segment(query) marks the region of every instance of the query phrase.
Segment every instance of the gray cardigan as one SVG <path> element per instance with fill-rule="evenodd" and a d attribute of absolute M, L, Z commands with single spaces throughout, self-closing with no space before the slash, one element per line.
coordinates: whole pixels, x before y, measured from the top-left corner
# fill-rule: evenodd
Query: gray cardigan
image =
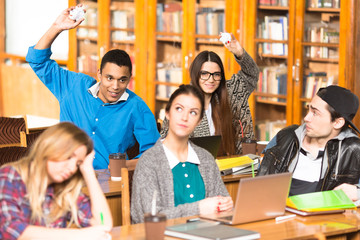
<path fill-rule="evenodd" d="M 168 219 L 195 215 L 199 214 L 199 202 L 182 204 L 175 207 L 174 198 L 173 175 L 163 148 L 162 143 L 159 139 L 154 146 L 143 153 L 138 162 L 135 171 L 133 179 L 131 202 L 131 215 L 133 224 L 143 222 L 143 217 L 145 213 L 151 212 L 151 204 L 154 190 L 157 190 L 157 211 L 166 215 Z M 224 196 L 230 196 L 221 178 L 219 170 L 212 155 L 207 151 L 191 143 L 190 143 L 197 155 L 200 161 L 199 170 L 205 185 L 205 197 Z"/>
<path fill-rule="evenodd" d="M 236 148 L 236 154 L 242 154 L 241 138 L 242 134 L 241 127 L 239 122 L 240 119 L 244 129 L 244 137 L 254 139 L 253 123 L 249 106 L 248 101 L 250 95 L 256 88 L 259 75 L 259 69 L 254 61 L 244 49 L 244 54 L 239 58 L 235 57 L 236 62 L 241 66 L 241 70 L 237 74 L 233 74 L 230 80 L 226 80 L 226 84 L 229 101 L 233 115 L 232 123 L 236 134 L 235 146 Z M 210 131 L 206 115 L 205 113 L 203 118 L 199 125 L 195 129 L 191 136 L 192 137 L 210 136 Z M 168 121 L 165 117 L 160 134 L 162 137 L 166 136 L 168 129 Z"/>

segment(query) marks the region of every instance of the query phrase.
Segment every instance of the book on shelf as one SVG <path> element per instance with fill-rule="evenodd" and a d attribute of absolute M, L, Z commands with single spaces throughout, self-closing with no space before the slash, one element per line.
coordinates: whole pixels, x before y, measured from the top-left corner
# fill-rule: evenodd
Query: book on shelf
<path fill-rule="evenodd" d="M 97 71 L 97 64 L 99 60 L 99 57 L 96 55 L 82 55 L 77 58 L 78 70 L 79 72 L 90 73 L 96 73 Z"/>
<path fill-rule="evenodd" d="M 287 93 L 287 66 L 283 64 L 281 64 L 278 66 L 264 67 L 260 68 L 259 81 L 258 79 L 257 88 L 257 92 L 264 93 L 269 93 L 279 95 L 286 95 Z M 269 97 L 267 97 L 259 96 L 258 99 L 264 99 L 276 102 L 285 102 L 286 100 L 285 98 Z"/>
<path fill-rule="evenodd" d="M 257 138 L 261 141 L 269 141 L 282 129 L 286 127 L 286 120 L 279 120 L 275 121 L 263 121 L 258 123 L 255 128 Z"/>
<path fill-rule="evenodd" d="M 325 191 L 309 193 L 297 195 L 292 196 L 288 198 L 286 202 L 287 208 L 286 210 L 302 215 L 306 215 L 323 214 L 332 213 L 342 211 L 345 209 L 356 209 L 356 205 L 352 201 L 342 190 L 328 190 L 330 191 Z"/>
<path fill-rule="evenodd" d="M 156 20 L 157 18 L 157 31 L 162 32 L 182 33 L 182 21 L 183 17 L 182 4 L 179 2 L 169 2 L 167 3 L 157 3 L 156 13 L 157 15 Z M 178 37 L 177 35 L 176 38 Z"/>
<path fill-rule="evenodd" d="M 307 24 L 305 32 L 305 38 L 310 42 L 331 43 L 339 43 L 339 26 L 338 24 L 330 23 L 325 23 L 323 22 L 319 23 L 315 22 L 317 23 L 311 23 Z"/>
<path fill-rule="evenodd" d="M 224 32 L 225 27 L 224 24 L 225 23 L 224 18 L 224 9 L 220 8 L 200 8 L 198 12 L 196 14 L 196 32 L 197 34 L 208 35 L 214 35 L 218 36 L 220 32 Z"/>
<path fill-rule="evenodd" d="M 194 222 L 190 222 L 188 223 L 175 225 L 166 227 L 165 231 L 165 235 L 184 239 L 199 240 L 233 240 L 252 239 L 256 239 L 260 238 L 260 233 L 254 231 L 237 228 L 220 224 L 218 222 L 200 221 L 196 221 Z"/>
<path fill-rule="evenodd" d="M 160 63 L 159 62 L 157 69 L 157 80 L 160 82 L 168 83 L 172 83 L 178 85 L 182 84 L 182 70 L 180 67 L 176 67 L 171 65 Z M 179 87 L 175 86 L 171 86 L 164 84 L 158 84 L 156 90 L 156 96 L 160 98 L 169 98 L 174 91 Z"/>
<path fill-rule="evenodd" d="M 310 8 L 340 8 L 340 0 L 308 0 L 307 3 L 307 7 Z"/>
<path fill-rule="evenodd" d="M 261 6 L 281 6 L 285 7 L 288 6 L 288 0 L 259 0 L 258 3 Z"/>
<path fill-rule="evenodd" d="M 258 25 L 258 34 L 259 38 L 275 40 L 288 40 L 288 16 L 264 16 L 264 21 Z M 265 42 L 262 43 L 261 52 L 264 54 L 269 54 L 282 56 L 286 56 L 288 53 L 288 48 L 287 44 L 279 43 L 269 43 Z"/>
<path fill-rule="evenodd" d="M 311 72 L 305 77 L 303 87 L 303 95 L 305 98 L 312 99 L 318 91 L 321 88 L 326 87 L 333 84 L 334 75 L 330 78 L 327 77 L 327 73 L 325 72 Z"/>
<path fill-rule="evenodd" d="M 130 29 L 134 29 L 134 17 L 135 15 L 134 8 L 130 8 L 126 10 L 113 10 L 112 13 L 112 27 L 117 28 Z M 133 32 L 116 30 L 112 32 L 112 39 L 115 40 L 134 40 L 135 36 Z"/>

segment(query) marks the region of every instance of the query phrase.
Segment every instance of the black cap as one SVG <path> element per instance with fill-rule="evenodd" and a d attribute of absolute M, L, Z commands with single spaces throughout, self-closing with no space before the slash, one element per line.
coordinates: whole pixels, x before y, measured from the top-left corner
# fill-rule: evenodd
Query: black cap
<path fill-rule="evenodd" d="M 359 101 L 358 97 L 349 90 L 335 85 L 331 85 L 325 88 L 320 88 L 317 94 L 319 97 L 327 103 L 338 113 L 346 120 L 347 120 L 350 126 L 359 133 L 360 133 L 359 129 L 352 123 L 352 119 L 354 118 L 359 106 Z"/>

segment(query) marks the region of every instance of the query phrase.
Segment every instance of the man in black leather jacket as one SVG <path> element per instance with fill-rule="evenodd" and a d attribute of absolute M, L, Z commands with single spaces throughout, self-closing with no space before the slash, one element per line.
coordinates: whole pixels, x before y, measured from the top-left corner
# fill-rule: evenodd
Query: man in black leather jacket
<path fill-rule="evenodd" d="M 354 117 L 357 111 L 359 104 L 358 97 L 346 89 L 341 87 L 332 85 L 325 88 L 321 88 L 309 104 L 309 110 L 304 119 L 305 123 L 300 126 L 296 125 L 290 126 L 281 130 L 269 144 L 265 151 L 265 154 L 257 175 L 275 174 L 289 171 L 293 173 L 292 183 L 289 195 L 293 195 L 311 192 L 322 191 L 336 189 L 342 189 L 352 200 L 356 200 L 360 199 L 360 192 L 357 188 L 360 176 L 360 140 L 355 131 L 360 132 L 351 121 Z"/>

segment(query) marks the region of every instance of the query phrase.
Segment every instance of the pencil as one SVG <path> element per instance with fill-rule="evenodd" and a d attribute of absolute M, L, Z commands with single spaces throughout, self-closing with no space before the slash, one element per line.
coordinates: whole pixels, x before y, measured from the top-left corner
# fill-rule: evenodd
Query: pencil
<path fill-rule="evenodd" d="M 103 214 L 104 213 L 100 212 L 101 224 L 102 225 L 104 225 L 104 221 Z"/>
<path fill-rule="evenodd" d="M 253 160 L 251 164 L 252 175 L 253 179 L 255 177 L 254 170 L 254 163 Z"/>

